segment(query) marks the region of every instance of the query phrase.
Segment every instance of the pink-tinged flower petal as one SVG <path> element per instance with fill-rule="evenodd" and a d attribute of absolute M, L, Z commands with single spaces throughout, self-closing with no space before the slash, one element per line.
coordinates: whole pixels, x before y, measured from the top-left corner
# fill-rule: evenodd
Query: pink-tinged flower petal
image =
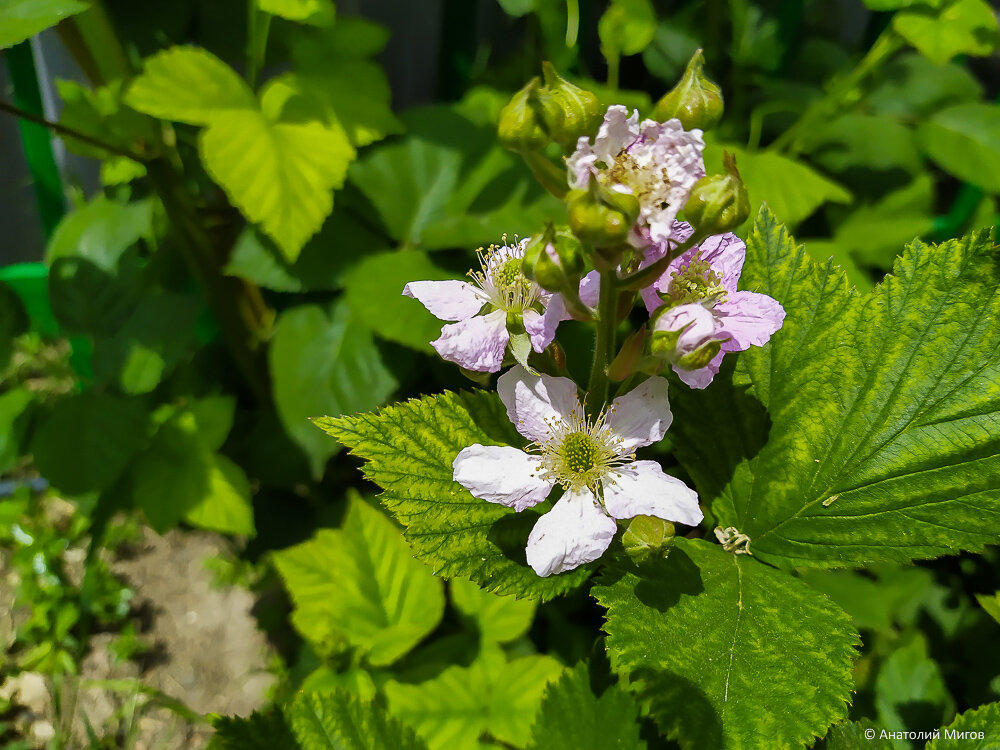
<path fill-rule="evenodd" d="M 487 296 L 479 289 L 472 284 L 459 280 L 445 280 L 443 281 L 415 281 L 405 285 L 402 294 L 418 300 L 436 317 L 442 320 L 453 321 L 465 320 L 477 314 L 488 300 Z"/>
<path fill-rule="evenodd" d="M 647 515 L 692 526 L 698 525 L 703 520 L 703 513 L 699 506 L 697 493 L 680 480 L 664 473 L 656 461 L 637 461 L 620 468 L 611 481 L 605 480 L 603 484 L 605 509 L 615 519 L 625 519 L 640 515 Z"/>
<path fill-rule="evenodd" d="M 453 462 L 454 479 L 478 498 L 511 507 L 519 512 L 544 500 L 552 489 L 553 484 L 540 478 L 542 472 L 541 459 L 511 446 L 486 446 L 475 444 L 462 450 Z"/>
<path fill-rule="evenodd" d="M 582 302 L 589 307 L 594 308 L 598 305 L 600 284 L 600 275 L 598 271 L 591 271 L 581 279 L 579 290 L 579 296 Z"/>
<path fill-rule="evenodd" d="M 568 318 L 562 297 L 558 294 L 553 294 L 545 303 L 545 308 L 542 314 L 530 308 L 523 313 L 523 324 L 530 337 L 533 349 L 537 352 L 542 352 L 553 341 L 559 322 Z"/>
<path fill-rule="evenodd" d="M 694 252 L 700 251 L 702 260 L 708 261 L 713 271 L 721 276 L 723 285 L 728 292 L 732 293 L 736 292 L 738 283 L 745 260 L 746 246 L 744 242 L 734 234 L 728 233 L 706 238 Z"/>
<path fill-rule="evenodd" d="M 638 110 L 634 110 L 630 117 L 628 111 L 624 105 L 612 105 L 608 109 L 594 141 L 593 150 L 598 160 L 610 165 L 622 150 L 630 147 L 640 138 L 640 132 L 638 124 Z"/>
<path fill-rule="evenodd" d="M 726 300 L 716 307 L 720 334 L 728 335 L 731 339 L 722 345 L 723 351 L 742 351 L 752 346 L 763 346 L 775 332 L 781 328 L 785 317 L 785 311 L 778 301 L 764 294 L 745 291 L 739 291 L 728 295 Z"/>
<path fill-rule="evenodd" d="M 580 137 L 575 152 L 566 159 L 569 187 L 573 189 L 585 189 L 591 177 L 597 170 L 595 163 L 598 157 L 593 153 L 588 137 Z"/>
<path fill-rule="evenodd" d="M 593 494 L 585 489 L 575 493 L 567 492 L 555 505 L 551 511 L 541 517 L 536 523 L 529 536 L 526 550 L 528 563 L 538 575 L 543 577 L 567 571 L 599 558 L 609 546 L 616 531 L 616 523 L 599 506 Z"/>
<path fill-rule="evenodd" d="M 718 333 L 718 324 L 714 313 L 698 303 L 690 303 L 670 308 L 658 316 L 652 326 L 653 332 L 672 332 L 681 331 L 676 343 L 675 355 L 681 357 L 692 352 L 712 339 L 721 339 L 722 335 Z"/>
<path fill-rule="evenodd" d="M 668 393 L 668 381 L 661 377 L 653 376 L 628 393 L 614 400 L 605 418 L 605 424 L 623 440 L 621 447 L 623 452 L 628 452 L 640 447 L 652 444 L 661 440 L 672 422 L 672 414 L 669 406 Z"/>
<path fill-rule="evenodd" d="M 506 328 L 506 313 L 502 310 L 497 310 L 484 316 L 477 316 L 442 327 L 440 338 L 430 343 L 444 359 L 453 362 L 469 370 L 481 372 L 496 372 L 500 370 L 509 338 Z"/>
<path fill-rule="evenodd" d="M 516 365 L 498 379 L 497 388 L 499 395 L 507 410 L 508 417 L 520 434 L 535 442 L 543 442 L 548 437 L 550 429 L 547 422 L 564 421 L 572 412 L 582 416 L 583 411 L 578 397 L 576 384 L 569 379 L 544 375 L 538 376 L 530 375 L 521 365 Z"/>
<path fill-rule="evenodd" d="M 703 389 L 710 385 L 715 376 L 719 371 L 722 359 L 725 353 L 724 351 L 720 351 L 705 367 L 694 370 L 686 370 L 674 365 L 673 370 L 684 383 L 690 387 L 696 389 Z"/>

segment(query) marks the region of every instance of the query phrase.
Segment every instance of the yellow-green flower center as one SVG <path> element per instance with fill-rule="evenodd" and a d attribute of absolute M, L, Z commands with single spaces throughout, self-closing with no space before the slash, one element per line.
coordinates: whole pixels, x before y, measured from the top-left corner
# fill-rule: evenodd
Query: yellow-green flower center
<path fill-rule="evenodd" d="M 494 278 L 495 284 L 499 287 L 508 287 L 513 285 L 518 282 L 526 282 L 527 280 L 522 273 L 522 262 L 520 258 L 510 258 L 502 263 L 496 270 L 494 274 Z"/>
<path fill-rule="evenodd" d="M 701 254 L 697 253 L 692 259 L 687 266 L 678 271 L 673 272 L 671 282 L 667 292 L 671 307 L 684 304 L 709 302 L 715 304 L 724 301 L 726 294 L 726 290 L 723 285 L 721 276 L 712 269 L 709 262 L 701 259 Z"/>
<path fill-rule="evenodd" d="M 487 248 L 480 248 L 477 252 L 482 270 L 469 272 L 476 285 L 485 292 L 492 309 L 516 313 L 522 313 L 533 306 L 540 299 L 541 289 L 523 274 L 522 265 L 524 251 L 522 244 L 508 245 L 504 234 L 504 245 L 491 245 Z"/>
<path fill-rule="evenodd" d="M 559 450 L 565 466 L 569 471 L 578 474 L 584 474 L 596 466 L 601 454 L 601 450 L 594 439 L 583 433 L 573 433 L 566 436 Z"/>

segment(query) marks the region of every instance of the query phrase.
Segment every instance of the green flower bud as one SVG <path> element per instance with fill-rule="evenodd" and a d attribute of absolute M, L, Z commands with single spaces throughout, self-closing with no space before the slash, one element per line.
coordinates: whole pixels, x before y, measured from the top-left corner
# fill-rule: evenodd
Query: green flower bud
<path fill-rule="evenodd" d="M 749 215 L 750 209 L 748 195 L 737 168 L 734 156 L 725 151 L 723 158 L 725 173 L 703 177 L 694 186 L 684 209 L 685 218 L 690 222 L 699 236 L 709 236 L 732 231 L 744 223 Z"/>
<path fill-rule="evenodd" d="M 598 248 L 607 248 L 624 244 L 639 213 L 640 205 L 635 196 L 629 193 L 623 193 L 604 188 L 595 180 L 591 180 L 590 190 L 572 190 L 567 195 L 567 205 L 570 227 L 575 235 L 583 242 Z"/>
<path fill-rule="evenodd" d="M 673 523 L 652 516 L 640 515 L 633 518 L 622 537 L 623 546 L 629 557 L 636 563 L 644 562 L 655 556 L 666 556 L 673 544 L 675 536 L 675 528 Z"/>
<path fill-rule="evenodd" d="M 535 77 L 526 86 L 516 93 L 500 112 L 498 127 L 498 138 L 501 144 L 509 150 L 517 152 L 529 152 L 541 150 L 549 143 L 549 139 L 533 102 L 541 86 L 540 78 Z"/>
<path fill-rule="evenodd" d="M 690 60 L 680 82 L 657 103 L 653 115 L 654 119 L 661 122 L 674 118 L 679 119 L 686 130 L 698 129 L 707 130 L 715 126 L 722 117 L 724 105 L 720 87 L 704 75 L 704 56 L 699 48 Z"/>
<path fill-rule="evenodd" d="M 713 339 L 703 344 L 693 351 L 680 357 L 676 362 L 677 366 L 683 369 L 690 370 L 696 370 L 708 365 L 711 360 L 718 354 L 721 348 L 721 340 Z"/>
<path fill-rule="evenodd" d="M 642 360 L 648 335 L 648 330 L 644 327 L 636 331 L 627 338 L 613 361 L 608 368 L 608 377 L 615 382 L 621 382 L 637 371 Z"/>
<path fill-rule="evenodd" d="M 571 83 L 560 76 L 551 63 L 546 61 L 542 63 L 544 86 L 538 91 L 536 99 L 544 120 L 544 126 L 551 138 L 565 148 L 575 146 L 580 136 L 590 136 L 596 133 L 604 114 L 596 95 Z"/>
<path fill-rule="evenodd" d="M 581 243 L 570 231 L 568 227 L 553 228 L 550 224 L 544 232 L 532 239 L 526 246 L 523 267 L 525 276 L 533 280 L 542 288 L 551 292 L 571 292 L 575 294 L 586 267 Z"/>

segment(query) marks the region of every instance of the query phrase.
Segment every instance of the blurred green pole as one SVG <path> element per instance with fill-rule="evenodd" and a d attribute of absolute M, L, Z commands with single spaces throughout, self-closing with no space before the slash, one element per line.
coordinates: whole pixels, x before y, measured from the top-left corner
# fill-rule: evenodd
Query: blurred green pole
<path fill-rule="evenodd" d="M 26 158 L 37 200 L 44 235 L 47 241 L 66 211 L 66 203 L 60 175 L 54 157 L 51 136 L 44 126 L 19 118 L 18 123 Z M 39 117 L 45 117 L 31 43 L 27 40 L 7 50 L 5 56 L 8 71 L 13 87 L 15 106 Z"/>

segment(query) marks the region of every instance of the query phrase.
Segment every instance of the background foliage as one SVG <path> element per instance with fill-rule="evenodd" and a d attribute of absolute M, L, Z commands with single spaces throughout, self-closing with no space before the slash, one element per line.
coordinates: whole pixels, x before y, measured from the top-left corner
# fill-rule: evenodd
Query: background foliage
<path fill-rule="evenodd" d="M 90 194 L 46 167 L 47 133 L 25 120 L 25 141 L 48 231 L 44 268 L 0 268 L 0 534 L 32 615 L 0 664 L 0 670 L 73 674 L 95 625 L 119 630 L 129 656 L 129 592 L 99 562 L 135 518 L 162 532 L 181 525 L 225 533 L 258 574 L 259 594 L 287 591 L 286 607 L 268 621 L 286 662 L 273 705 L 248 719 L 216 718 L 216 747 L 320 748 L 637 747 L 869 747 L 862 730 L 994 729 L 1000 677 L 997 533 L 998 265 L 986 227 L 996 223 L 1000 168 L 996 16 L 984 0 L 826 2 L 513 0 L 437 3 L 438 43 L 421 48 L 438 69 L 430 97 L 387 75 L 413 59 L 413 35 L 323 0 L 151 3 L 4 0 L 0 5 L 0 39 L 11 72 L 34 71 L 29 37 L 54 24 L 88 81 L 59 81 L 59 116 L 32 104 L 31 86 L 20 82 L 5 109 L 47 119 L 68 149 L 99 162 L 101 187 Z M 697 487 L 707 514 L 752 536 L 752 557 L 735 557 L 701 540 L 685 540 L 654 566 L 588 568 L 550 579 L 536 578 L 520 557 L 533 517 L 475 500 L 450 480 L 453 455 L 472 442 L 520 445 L 495 396 L 472 392 L 458 371 L 429 355 L 440 323 L 399 291 L 408 280 L 462 277 L 476 246 L 534 232 L 565 210 L 494 137 L 499 109 L 547 61 L 608 104 L 624 102 L 648 115 L 698 47 L 727 97 L 725 119 L 707 138 L 707 170 L 719 172 L 723 149 L 735 153 L 754 206 L 743 285 L 778 298 L 793 315 L 768 347 L 743 354 L 709 391 L 672 391 L 676 427 L 657 455 Z M 48 523 L 37 490 L 46 485 L 77 507 L 69 530 Z M 90 543 L 85 577 L 71 582 L 59 567 L 66 537 Z M 587 329 L 563 325 L 571 372 L 587 367 Z"/>

